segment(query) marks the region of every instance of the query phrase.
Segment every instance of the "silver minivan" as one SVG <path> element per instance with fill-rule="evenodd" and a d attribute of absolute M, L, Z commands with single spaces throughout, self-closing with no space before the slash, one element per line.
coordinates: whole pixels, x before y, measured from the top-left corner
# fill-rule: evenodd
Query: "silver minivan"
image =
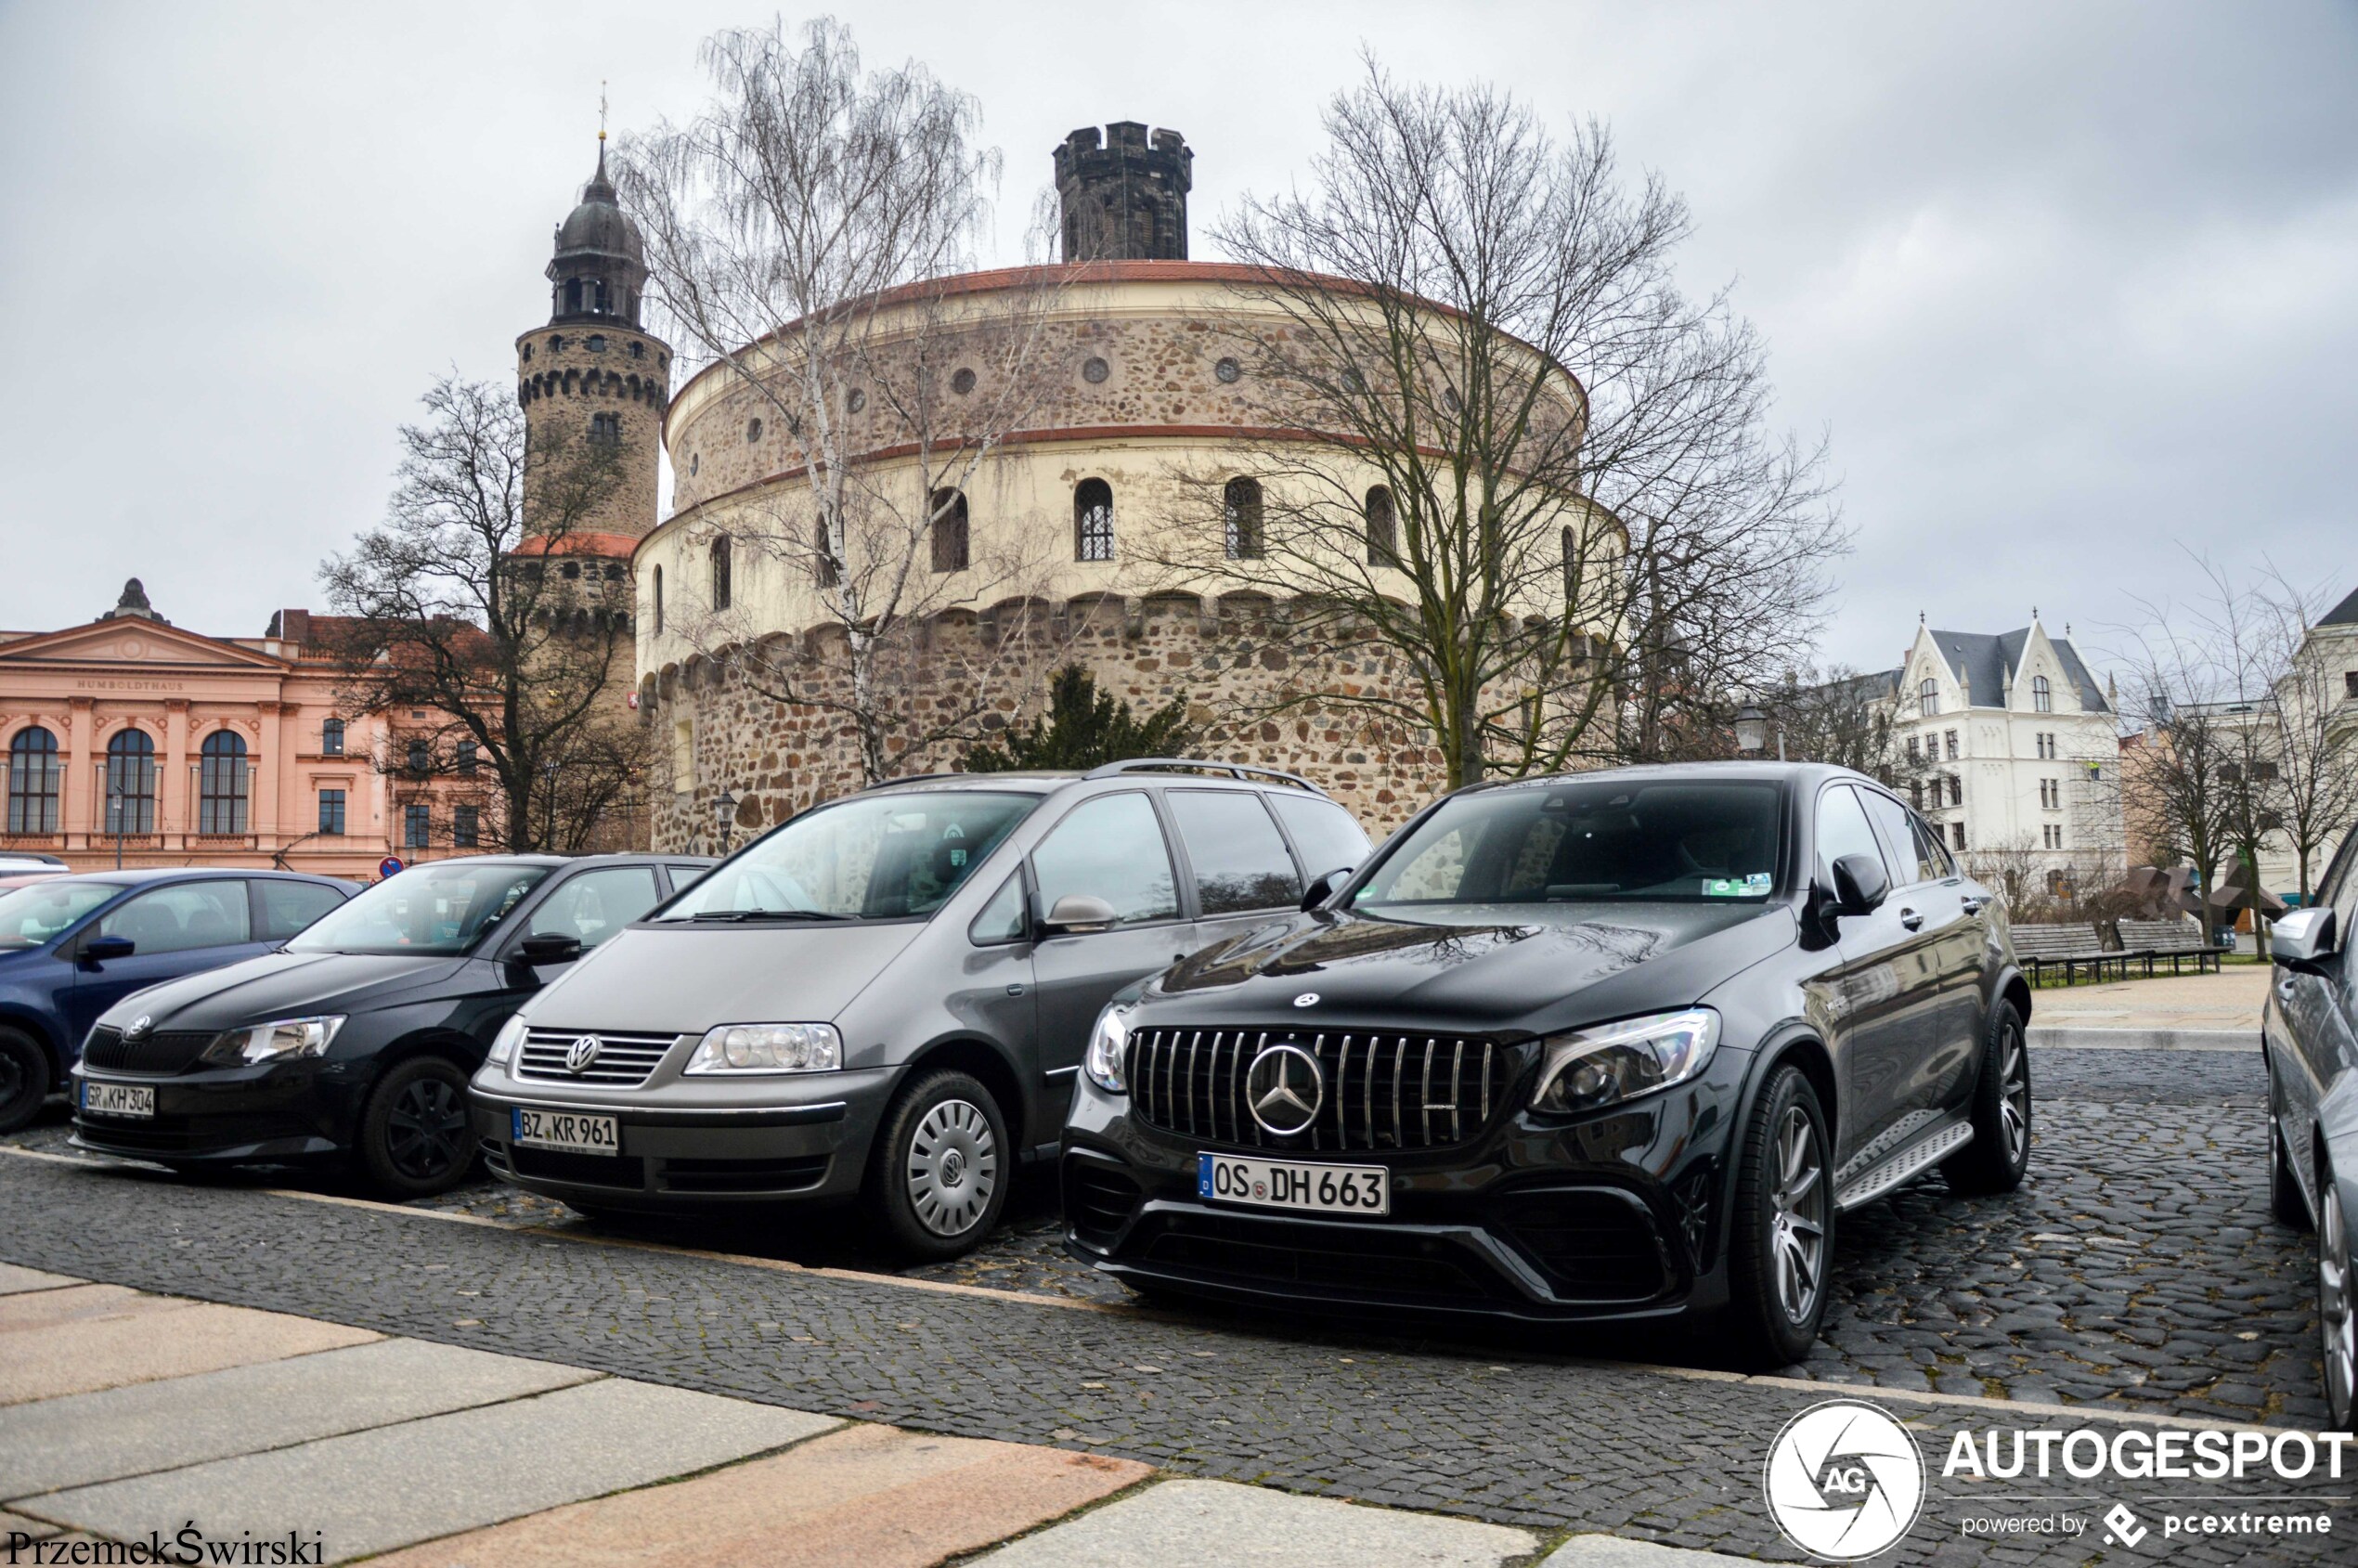
<path fill-rule="evenodd" d="M 1347 810 L 1298 776 L 1224 763 L 1141 758 L 1078 773 L 951 774 L 896 781 L 804 811 L 751 844 L 536 995 L 501 1033 L 472 1086 L 473 1125 L 496 1174 L 589 1213 L 862 1199 L 894 1250 L 922 1259 L 955 1256 L 980 1241 L 1002 1212 L 1016 1165 L 1054 1156 L 1090 1028 L 1117 991 L 1243 928 L 1319 900 L 1368 854 L 1369 840 Z"/>

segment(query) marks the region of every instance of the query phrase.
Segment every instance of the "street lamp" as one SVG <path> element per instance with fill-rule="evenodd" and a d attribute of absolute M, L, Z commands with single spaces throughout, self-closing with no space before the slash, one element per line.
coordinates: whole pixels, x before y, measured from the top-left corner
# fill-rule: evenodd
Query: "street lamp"
<path fill-rule="evenodd" d="M 713 803 L 717 822 L 721 836 L 721 854 L 724 858 L 730 852 L 731 834 L 734 815 L 739 804 L 738 798 L 725 787 Z"/>
<path fill-rule="evenodd" d="M 1747 702 L 1737 712 L 1734 719 L 1734 728 L 1739 749 L 1748 754 L 1760 752 L 1767 744 L 1768 723 L 1765 712 L 1756 705 Z"/>

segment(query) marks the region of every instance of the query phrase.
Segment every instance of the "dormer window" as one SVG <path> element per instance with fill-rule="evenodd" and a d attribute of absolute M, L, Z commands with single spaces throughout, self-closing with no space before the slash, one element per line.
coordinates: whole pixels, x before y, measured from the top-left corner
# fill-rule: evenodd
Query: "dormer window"
<path fill-rule="evenodd" d="M 1940 711 L 1940 700 L 1937 680 L 1927 678 L 1922 681 L 1919 688 L 1920 714 L 1925 717 L 1937 716 Z"/>

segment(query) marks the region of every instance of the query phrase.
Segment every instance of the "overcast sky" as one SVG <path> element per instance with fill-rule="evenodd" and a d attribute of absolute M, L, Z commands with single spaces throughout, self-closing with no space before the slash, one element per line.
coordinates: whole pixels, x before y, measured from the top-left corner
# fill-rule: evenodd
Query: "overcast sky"
<path fill-rule="evenodd" d="M 1411 77 L 1507 84 L 1554 121 L 1605 116 L 1630 162 L 1657 169 L 1691 200 L 1698 227 L 1682 268 L 1698 289 L 1726 282 L 1769 339 L 1784 421 L 1828 436 L 1857 540 L 1826 654 L 1860 668 L 1893 665 L 1923 610 L 1940 627 L 1998 632 L 2041 613 L 2091 644 L 2148 600 L 2193 591 L 2187 550 L 2248 571 L 2268 555 L 2339 597 L 2358 578 L 2358 8 L 2347 4 L 1381 5 L 984 6 L 900 1 L 840 6 L 873 63 L 916 56 L 978 98 L 1007 168 L 1000 201 L 1010 250 L 1067 130 L 1121 118 L 1181 129 L 1196 151 L 1196 235 L 1241 192 L 1283 185 L 1316 146 L 1320 101 L 1354 77 L 1361 42 Z M 508 378 L 513 335 L 545 319 L 550 236 L 591 167 L 602 78 L 619 130 L 695 110 L 699 38 L 771 14 L 752 4 L 136 5 L 0 0 L 0 293 L 8 331 L 0 411 L 0 628 L 74 625 L 109 606 L 131 573 L 175 623 L 221 635 L 257 635 L 277 606 L 318 604 L 317 563 L 381 514 L 400 422 L 438 371 Z"/>

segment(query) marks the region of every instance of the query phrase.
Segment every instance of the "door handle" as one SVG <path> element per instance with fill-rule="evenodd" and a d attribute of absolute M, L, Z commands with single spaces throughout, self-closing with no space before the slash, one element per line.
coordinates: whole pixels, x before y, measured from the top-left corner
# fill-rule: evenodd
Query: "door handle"
<path fill-rule="evenodd" d="M 1984 901 L 1970 896 L 1961 898 L 1961 907 L 1966 915 L 1977 915 L 1984 909 Z"/>
<path fill-rule="evenodd" d="M 2277 980 L 2275 991 L 2279 998 L 2288 1001 L 2293 999 L 2296 990 L 2292 978 L 2288 975 Z"/>
<path fill-rule="evenodd" d="M 1911 931 L 1921 929 L 1924 918 L 1916 911 L 1904 907 L 1900 912 L 1900 922 L 1904 927 Z"/>

